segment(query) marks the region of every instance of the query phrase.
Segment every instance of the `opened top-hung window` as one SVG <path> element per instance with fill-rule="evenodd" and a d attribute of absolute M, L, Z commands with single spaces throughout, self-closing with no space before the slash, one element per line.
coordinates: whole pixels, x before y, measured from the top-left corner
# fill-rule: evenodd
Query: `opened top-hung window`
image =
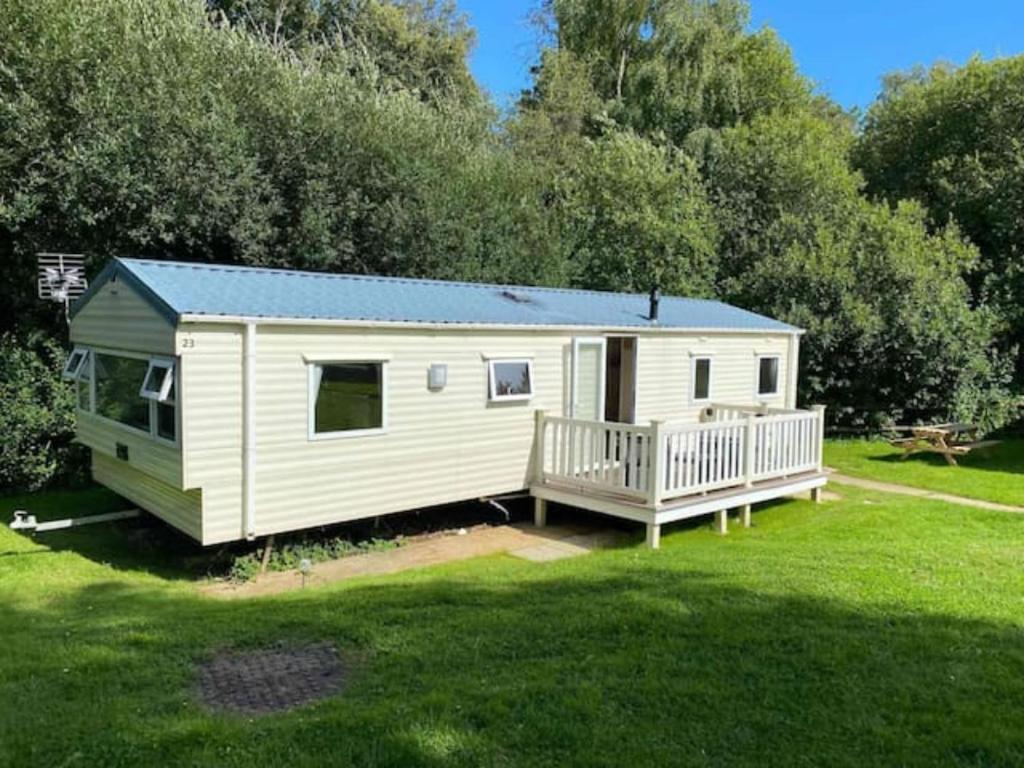
<path fill-rule="evenodd" d="M 384 364 L 380 362 L 339 362 L 322 364 L 312 367 L 312 393 L 313 397 L 312 432 L 317 435 L 384 429 Z"/>
<path fill-rule="evenodd" d="M 490 399 L 496 401 L 529 399 L 532 395 L 532 366 L 530 360 L 491 360 L 489 368 L 489 393 Z"/>

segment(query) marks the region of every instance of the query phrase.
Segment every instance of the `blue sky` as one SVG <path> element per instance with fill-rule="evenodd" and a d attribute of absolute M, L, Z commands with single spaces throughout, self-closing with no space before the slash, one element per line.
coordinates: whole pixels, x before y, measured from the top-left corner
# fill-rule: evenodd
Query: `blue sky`
<path fill-rule="evenodd" d="M 833 0 L 752 0 L 754 28 L 769 24 L 792 48 L 801 71 L 819 84 L 820 89 L 846 107 L 866 107 L 877 94 L 882 74 L 940 60 L 962 63 L 976 52 L 987 58 L 1024 53 L 1024 0 Z M 529 68 L 536 59 L 536 35 L 527 18 L 540 0 L 457 0 L 458 7 L 468 15 L 479 39 L 470 64 L 476 77 L 503 105 L 529 83 Z"/>

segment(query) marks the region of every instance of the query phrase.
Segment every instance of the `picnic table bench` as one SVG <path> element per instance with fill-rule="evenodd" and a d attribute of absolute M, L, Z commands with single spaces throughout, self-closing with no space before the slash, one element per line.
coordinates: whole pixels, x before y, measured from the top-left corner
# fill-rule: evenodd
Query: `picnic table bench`
<path fill-rule="evenodd" d="M 957 466 L 956 457 L 963 457 L 974 451 L 989 448 L 999 444 L 1000 440 L 977 440 L 979 426 L 970 424 L 958 423 L 947 423 L 925 426 L 895 426 L 888 428 L 893 432 L 910 433 L 906 436 L 893 438 L 888 442 L 895 447 L 903 449 L 901 460 L 919 452 L 929 452 L 941 454 L 949 465 Z"/>

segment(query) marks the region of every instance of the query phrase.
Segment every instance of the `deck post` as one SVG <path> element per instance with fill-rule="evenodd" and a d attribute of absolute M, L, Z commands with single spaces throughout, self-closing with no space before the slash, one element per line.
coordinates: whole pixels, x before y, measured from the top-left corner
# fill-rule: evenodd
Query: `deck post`
<path fill-rule="evenodd" d="M 547 502 L 545 499 L 538 497 L 534 497 L 534 523 L 537 528 L 545 527 L 547 523 Z"/>
<path fill-rule="evenodd" d="M 745 417 L 745 439 L 744 470 L 745 484 L 747 488 L 752 487 L 753 483 L 756 433 L 755 414 L 748 411 Z"/>
<path fill-rule="evenodd" d="M 810 494 L 812 502 L 816 503 L 820 503 L 822 500 L 822 489 L 820 486 L 812 489 Z"/>
<path fill-rule="evenodd" d="M 741 515 L 743 527 L 750 528 L 752 524 L 751 516 L 752 504 L 744 504 L 741 509 Z"/>
<path fill-rule="evenodd" d="M 535 482 L 539 483 L 543 482 L 544 477 L 545 455 L 546 448 L 545 443 L 545 410 L 539 409 L 534 412 L 535 422 L 534 449 L 535 451 L 533 473 Z"/>
<path fill-rule="evenodd" d="M 720 509 L 715 514 L 715 524 L 717 533 L 721 535 L 728 535 L 728 509 Z"/>
<path fill-rule="evenodd" d="M 654 523 L 648 523 L 646 526 L 646 545 L 651 549 L 659 549 L 660 545 L 660 532 L 661 526 Z"/>
<path fill-rule="evenodd" d="M 656 508 L 661 504 L 665 476 L 666 456 L 666 450 L 664 444 L 664 422 L 657 420 L 653 420 L 650 425 L 651 453 L 649 453 L 649 464 L 648 491 L 649 503 Z"/>
<path fill-rule="evenodd" d="M 826 405 L 814 405 L 812 409 L 817 415 L 817 426 L 815 434 L 816 443 L 815 448 L 817 459 L 817 472 L 822 472 L 824 468 L 823 459 L 823 444 L 825 428 L 825 415 Z"/>

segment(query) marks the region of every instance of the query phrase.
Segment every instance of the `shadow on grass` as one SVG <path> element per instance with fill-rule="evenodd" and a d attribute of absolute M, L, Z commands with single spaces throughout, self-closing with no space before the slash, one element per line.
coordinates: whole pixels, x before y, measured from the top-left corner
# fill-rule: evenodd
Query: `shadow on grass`
<path fill-rule="evenodd" d="M 0 559 L 67 551 L 118 570 L 146 572 L 168 580 L 189 581 L 228 574 L 233 556 L 254 550 L 263 544 L 241 541 L 218 547 L 204 547 L 155 517 L 144 515 L 140 518 L 39 534 L 20 533 L 25 539 L 37 542 L 41 549 L 0 552 Z M 369 519 L 295 533 L 294 538 L 307 536 L 314 541 L 340 535 L 358 541 L 442 530 L 454 530 L 483 524 L 492 525 L 532 522 L 532 499 L 513 499 L 501 502 L 509 513 L 508 519 L 497 509 L 476 501 L 442 506 L 382 518 L 379 528 Z M 15 509 L 27 509 L 41 521 L 97 514 L 132 508 L 132 504 L 103 488 L 94 488 L 0 497 L 0 521 L 11 521 Z M 551 523 L 588 529 L 621 531 L 623 535 L 613 547 L 630 546 L 643 539 L 643 528 L 634 523 L 575 509 L 552 506 Z"/>
<path fill-rule="evenodd" d="M 147 572 L 168 580 L 188 580 L 207 575 L 211 568 L 223 567 L 215 559 L 215 551 L 204 549 L 182 533 L 148 514 L 139 518 L 34 534 L 22 531 L 15 534 L 39 544 L 40 549 L 8 551 L 0 551 L 0 558 L 12 558 L 45 553 L 73 552 L 92 561 L 121 570 Z M 0 496 L 0 521 L 7 523 L 12 519 L 15 510 L 24 509 L 35 515 L 40 522 L 58 519 L 71 518 L 131 509 L 134 505 L 104 488 L 94 486 L 82 489 Z"/>
<path fill-rule="evenodd" d="M 276 599 L 226 603 L 200 599 L 185 589 L 147 590 L 112 582 L 95 584 L 34 607 L 0 592 L 0 621 L 6 636 L 0 651 L 0 763 L 12 765 L 351 765 L 424 766 L 473 765 L 912 765 L 1017 766 L 1024 761 L 1024 636 L 1019 626 L 907 612 L 895 607 L 860 611 L 838 601 L 754 591 L 649 552 L 595 558 L 582 568 L 555 570 L 503 562 L 435 577 L 303 592 Z M 216 648 L 331 641 L 363 658 L 345 694 L 301 711 L 253 720 L 204 714 L 194 703 L 192 662 Z"/>

